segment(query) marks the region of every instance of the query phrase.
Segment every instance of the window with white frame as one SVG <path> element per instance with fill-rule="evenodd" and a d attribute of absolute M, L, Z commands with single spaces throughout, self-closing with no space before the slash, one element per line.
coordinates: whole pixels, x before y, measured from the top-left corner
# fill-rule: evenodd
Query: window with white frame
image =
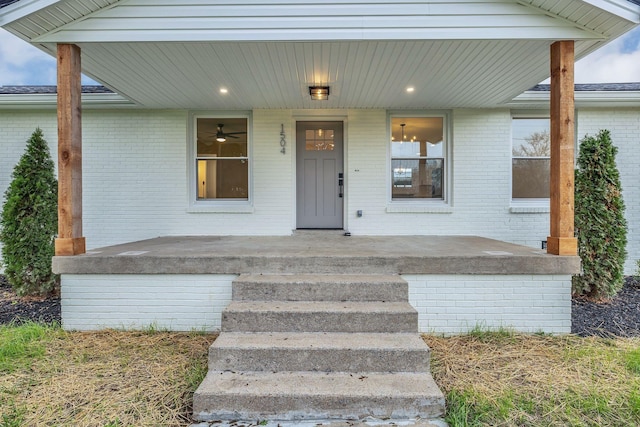
<path fill-rule="evenodd" d="M 550 123 L 548 118 L 541 118 L 513 117 L 512 122 L 512 199 L 531 200 L 541 200 L 549 198 L 550 190 Z"/>
<path fill-rule="evenodd" d="M 405 117 L 397 116 L 391 116 L 391 197 L 393 201 L 424 200 L 432 199 L 439 200 L 444 200 L 445 168 L 445 133 L 446 125 L 444 116 Z"/>
<path fill-rule="evenodd" d="M 249 121 L 248 117 L 231 117 L 195 116 L 195 152 L 196 200 L 200 201 L 213 200 L 222 201 L 226 200 L 235 201 L 246 201 L 249 197 L 249 172 L 248 131 Z"/>

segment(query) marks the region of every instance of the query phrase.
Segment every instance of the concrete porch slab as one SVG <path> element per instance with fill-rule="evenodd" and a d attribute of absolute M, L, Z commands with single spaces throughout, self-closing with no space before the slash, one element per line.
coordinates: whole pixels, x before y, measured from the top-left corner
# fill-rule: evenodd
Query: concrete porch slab
<path fill-rule="evenodd" d="M 533 248 L 476 236 L 347 236 L 331 232 L 304 232 L 289 236 L 187 236 L 161 237 L 91 250 L 86 255 L 53 257 L 53 271 L 59 274 L 241 274 L 286 273 L 358 274 L 436 274 L 537 275 L 574 274 L 580 271 L 580 259 L 575 256 L 555 256 Z"/>

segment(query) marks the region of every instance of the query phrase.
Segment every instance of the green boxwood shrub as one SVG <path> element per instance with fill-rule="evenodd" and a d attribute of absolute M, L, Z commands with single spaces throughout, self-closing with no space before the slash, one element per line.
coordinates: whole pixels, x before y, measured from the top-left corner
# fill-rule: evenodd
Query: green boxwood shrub
<path fill-rule="evenodd" d="M 6 278 L 19 295 L 46 295 L 57 289 L 59 281 L 58 276 L 52 273 L 51 259 L 54 254 L 54 241 L 57 231 L 57 181 L 54 174 L 54 166 L 47 143 L 43 137 L 43 133 L 38 127 L 27 142 L 27 146 L 23 155 L 13 171 L 11 183 L 5 193 L 5 199 L 0 220 L 0 240 L 2 244 L 2 264 Z"/>
<path fill-rule="evenodd" d="M 575 295 L 582 295 L 595 300 L 607 299 L 616 295 L 622 287 L 624 282 L 623 270 L 626 257 L 627 225 L 624 215 L 625 208 L 621 192 L 619 173 L 614 160 L 618 149 L 612 145 L 609 130 L 602 130 L 594 137 L 586 135 L 581 141 L 575 176 L 575 226 L 578 243 L 578 250 L 582 263 L 582 273 L 573 277 L 572 290 Z"/>

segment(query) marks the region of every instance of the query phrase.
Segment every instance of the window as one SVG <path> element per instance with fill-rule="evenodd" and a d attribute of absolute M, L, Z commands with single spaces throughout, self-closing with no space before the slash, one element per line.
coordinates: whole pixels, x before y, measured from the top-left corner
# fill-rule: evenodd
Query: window
<path fill-rule="evenodd" d="M 196 201 L 214 200 L 247 201 L 249 197 L 249 168 L 248 145 L 248 117 L 213 117 L 195 116 L 195 153 Z"/>
<path fill-rule="evenodd" d="M 513 118 L 512 123 L 512 198 L 528 200 L 541 199 L 548 199 L 550 194 L 550 124 L 548 118 Z"/>
<path fill-rule="evenodd" d="M 391 194 L 392 200 L 422 200 L 433 199 L 444 200 L 445 130 L 445 123 L 444 116 L 437 117 L 391 117 Z"/>
<path fill-rule="evenodd" d="M 305 137 L 306 145 L 305 147 L 306 151 L 333 151 L 335 146 L 334 141 L 334 130 L 330 129 L 326 130 L 320 129 L 307 129 L 305 132 Z"/>

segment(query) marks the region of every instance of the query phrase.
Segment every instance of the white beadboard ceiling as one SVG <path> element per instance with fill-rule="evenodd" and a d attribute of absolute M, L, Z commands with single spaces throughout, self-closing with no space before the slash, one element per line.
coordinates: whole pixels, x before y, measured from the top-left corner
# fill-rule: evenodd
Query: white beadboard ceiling
<path fill-rule="evenodd" d="M 246 0 L 242 2 L 195 0 L 178 2 L 167 0 L 78 0 L 46 1 L 46 7 L 25 11 L 27 0 L 23 0 L 0 10 L 0 25 L 52 54 L 58 41 L 80 45 L 84 72 L 132 101 L 149 108 L 222 109 L 287 108 L 381 108 L 400 109 L 501 106 L 549 75 L 549 45 L 556 40 L 576 40 L 576 54 L 578 58 L 634 27 L 640 17 L 640 7 L 621 0 L 541 0 L 391 1 L 333 0 L 331 4 L 309 0 Z M 328 101 L 311 101 L 308 92 L 309 85 L 329 85 L 332 91 Z M 229 90 L 225 96 L 219 92 L 221 86 Z M 405 92 L 408 86 L 416 88 L 412 93 Z"/>

